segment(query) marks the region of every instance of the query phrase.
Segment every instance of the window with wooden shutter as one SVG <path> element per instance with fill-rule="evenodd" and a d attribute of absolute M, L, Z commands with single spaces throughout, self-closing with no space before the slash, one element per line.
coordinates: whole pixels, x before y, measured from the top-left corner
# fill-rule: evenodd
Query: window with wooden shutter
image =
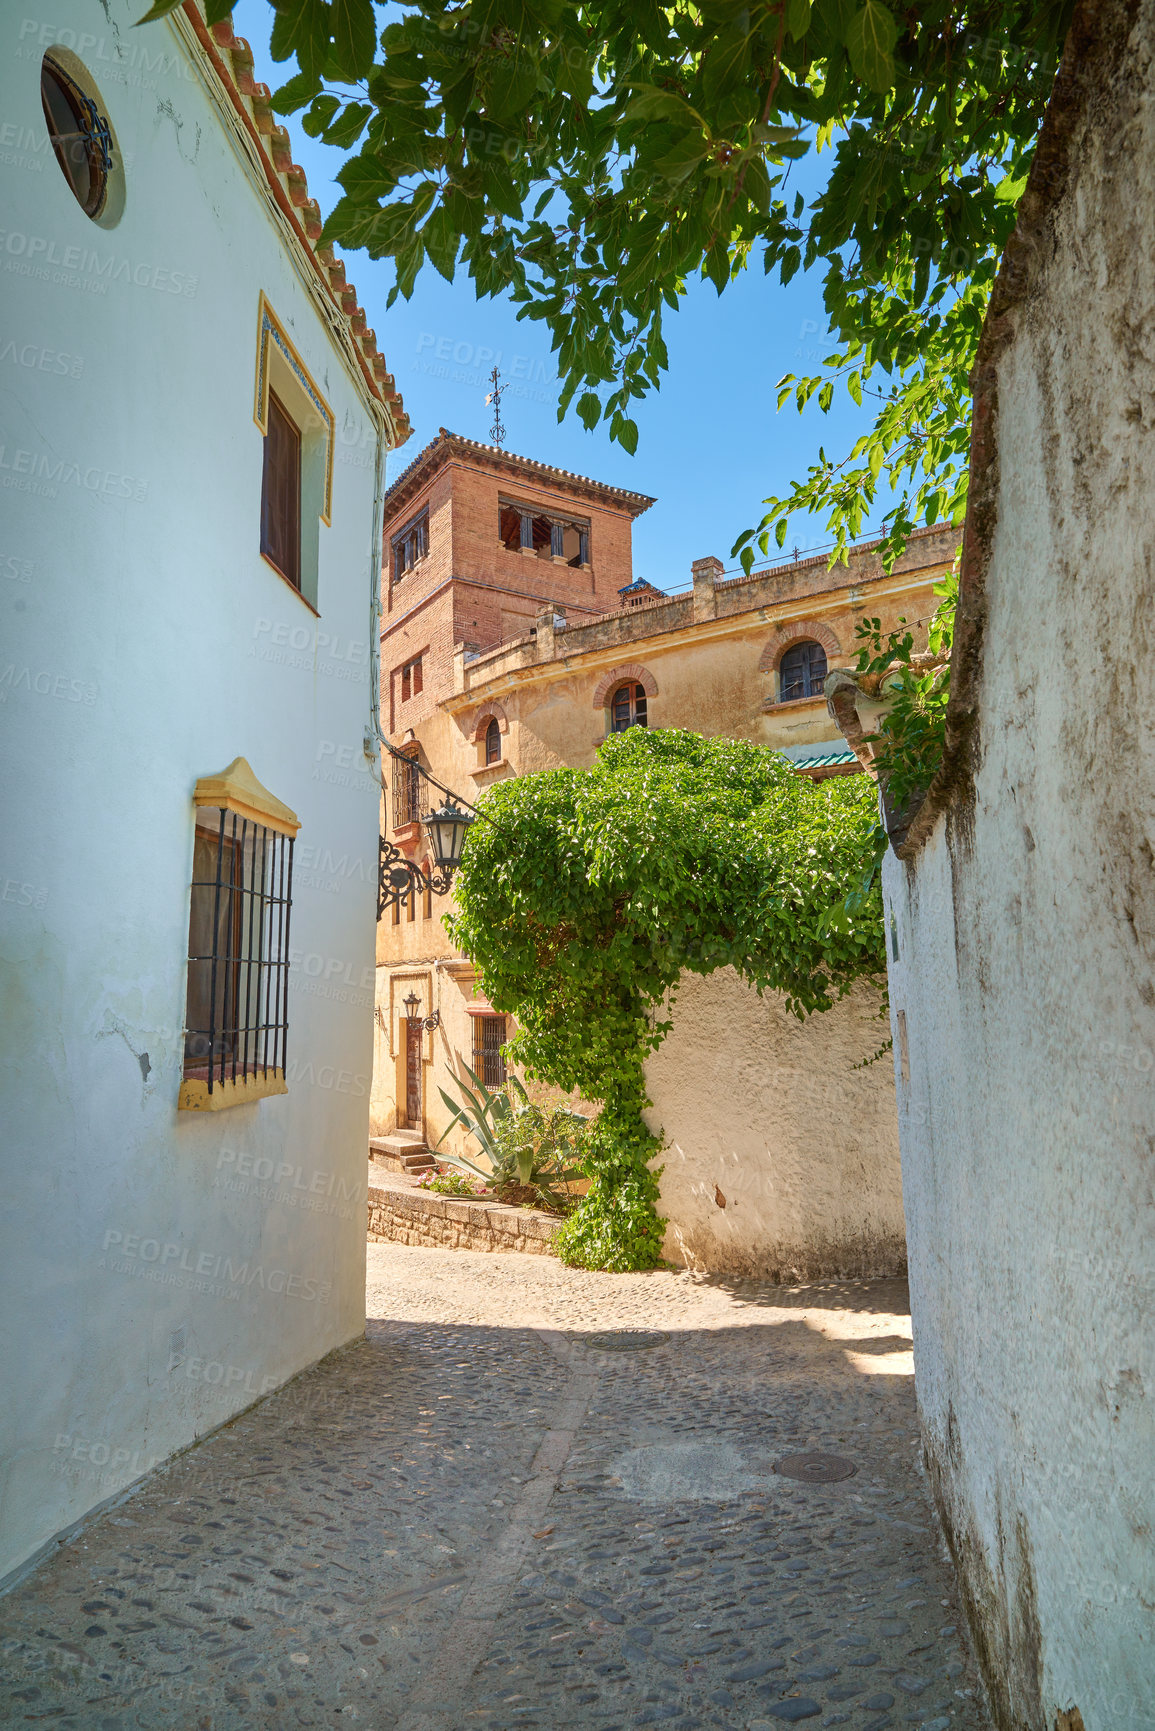
<path fill-rule="evenodd" d="M 261 552 L 294 587 L 300 589 L 301 440 L 299 431 L 274 393 L 269 391 L 267 432 L 264 441 L 261 523 Z"/>

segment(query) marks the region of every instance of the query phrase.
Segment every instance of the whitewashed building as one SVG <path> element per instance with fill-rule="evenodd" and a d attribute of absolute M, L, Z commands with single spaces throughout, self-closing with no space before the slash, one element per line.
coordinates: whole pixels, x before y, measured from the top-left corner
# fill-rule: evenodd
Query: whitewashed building
<path fill-rule="evenodd" d="M 1130 1731 L 1155 1725 L 1155 1582 L 1151 1497 L 1155 1434 L 1152 1296 L 1155 1291 L 1155 694 L 1151 655 L 1155 473 L 1155 5 L 1079 5 L 1013 237 L 995 287 L 975 371 L 975 419 L 945 762 L 920 809 L 894 830 L 883 877 L 916 1376 L 927 1467 L 954 1558 L 998 1731 Z M 850 738 L 866 708 L 845 686 L 829 699 L 841 712 Z"/>
<path fill-rule="evenodd" d="M 322 222 L 243 44 L 188 3 L 164 22 L 137 29 L 141 0 L 59 0 L 47 14 L 7 8 L 0 32 L 3 210 L 0 234 L 0 475 L 4 627 L 0 663 L 0 722 L 5 816 L 0 864 L 3 1331 L 0 1344 L 0 1578 L 6 1578 L 145 1471 L 363 1329 L 364 1179 L 370 1085 L 379 792 L 374 654 L 385 453 L 408 436 L 403 407 L 339 261 L 318 245 Z"/>

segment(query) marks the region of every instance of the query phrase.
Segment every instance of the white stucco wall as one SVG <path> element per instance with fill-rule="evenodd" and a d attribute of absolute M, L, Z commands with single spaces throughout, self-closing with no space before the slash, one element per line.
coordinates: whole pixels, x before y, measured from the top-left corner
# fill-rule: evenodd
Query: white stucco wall
<path fill-rule="evenodd" d="M 987 613 L 977 694 L 978 771 L 908 865 L 888 857 L 884 887 L 899 941 L 891 976 L 917 1386 L 929 1462 L 1001 1729 L 1054 1731 L 1058 1715 L 1077 1708 L 1086 1731 L 1136 1731 L 1155 1724 L 1155 1554 L 1152 1537 L 1155 1066 L 1155 686 L 1152 681 L 1155 364 L 1155 7 L 1145 0 L 1132 38 L 1117 35 L 1120 10 L 1094 24 L 1108 67 L 1093 70 L 1091 104 L 1075 117 L 1069 185 L 1025 254 L 1034 283 L 1009 314 L 1009 343 L 997 361 L 997 522 L 985 581 Z"/>
<path fill-rule="evenodd" d="M 675 997 L 672 1029 L 646 1066 L 649 1127 L 666 1139 L 660 1210 L 668 1219 L 666 1257 L 695 1268 L 793 1280 L 902 1273 L 906 1261 L 893 1076 L 887 1060 L 855 1070 L 886 1041 L 877 992 L 862 986 L 828 1011 L 799 1023 L 776 994 L 759 995 L 728 967 L 706 977 L 684 974 Z"/>
<path fill-rule="evenodd" d="M 0 33 L 0 109 L 6 123 L 0 285 L 5 311 L 0 368 L 1 607 L 0 720 L 5 818 L 0 856 L 3 1328 L 0 1337 L 0 1577 L 149 1467 L 363 1328 L 364 1169 L 372 1038 L 377 792 L 361 749 L 370 714 L 368 650 L 375 435 L 369 403 L 325 328 L 172 23 L 133 30 L 138 0 L 59 0 L 49 16 L 6 9 Z M 220 1113 L 179 1113 L 195 782 L 241 756 L 299 817 L 289 990 L 288 1095 Z M 340 429 L 330 527 L 320 527 L 319 619 L 259 556 L 262 439 L 253 419 L 258 295 L 264 291 L 332 405 Z M 73 200 L 45 142 L 39 92 L 40 55 L 53 40 L 76 45 L 102 92 L 127 165 L 125 211 L 114 229 L 96 227 Z"/>

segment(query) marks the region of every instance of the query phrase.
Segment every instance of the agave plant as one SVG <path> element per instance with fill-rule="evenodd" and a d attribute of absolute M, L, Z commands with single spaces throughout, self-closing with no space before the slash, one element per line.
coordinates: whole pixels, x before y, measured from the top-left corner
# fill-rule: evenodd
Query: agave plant
<path fill-rule="evenodd" d="M 498 1195 L 515 1190 L 523 1200 L 527 1191 L 551 1209 L 564 1210 L 570 1199 L 565 1190 L 558 1190 L 580 1175 L 580 1167 L 566 1163 L 576 1157 L 586 1118 L 563 1107 L 545 1109 L 532 1103 L 519 1079 L 513 1075 L 502 1089 L 489 1090 L 468 1064 L 463 1066 L 473 1087 L 455 1077 L 461 1098 L 457 1102 L 443 1089 L 438 1090 L 453 1116 L 436 1144 L 439 1149 L 453 1129 L 460 1125 L 478 1141 L 488 1169 L 463 1155 L 446 1153 L 440 1157 L 448 1164 L 493 1186 Z"/>

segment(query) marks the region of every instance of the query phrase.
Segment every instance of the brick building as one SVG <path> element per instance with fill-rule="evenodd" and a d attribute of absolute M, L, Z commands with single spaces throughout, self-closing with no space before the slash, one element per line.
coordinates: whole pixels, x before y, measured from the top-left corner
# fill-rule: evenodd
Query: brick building
<path fill-rule="evenodd" d="M 958 535 L 948 529 L 919 530 L 891 574 L 885 573 L 875 543 L 854 550 L 848 566 L 829 571 L 823 555 L 729 578 L 717 556 L 693 561 L 690 588 L 670 596 L 632 575 L 631 524 L 654 500 L 442 432 L 395 482 L 386 497 L 383 576 L 382 723 L 391 741 L 472 802 L 499 778 L 562 766 L 589 767 L 606 735 L 628 725 L 670 726 L 775 745 L 812 777 L 858 772 L 859 765 L 827 713 L 823 685 L 829 667 L 854 663 L 856 626 L 864 615 L 925 623 L 934 609 L 933 585 L 950 568 Z M 375 1134 L 416 1149 L 436 1141 L 449 1117 L 439 1092 L 462 1059 L 496 1082 L 506 1022 L 476 992 L 472 967 L 450 945 L 440 921 L 450 901 L 426 893 L 388 910 L 378 931 L 377 1040 L 372 1113 Z M 388 840 L 421 865 L 428 852 L 420 820 L 427 785 L 395 762 L 386 818 Z M 419 1020 L 409 1027 L 403 1001 L 416 995 Z"/>

